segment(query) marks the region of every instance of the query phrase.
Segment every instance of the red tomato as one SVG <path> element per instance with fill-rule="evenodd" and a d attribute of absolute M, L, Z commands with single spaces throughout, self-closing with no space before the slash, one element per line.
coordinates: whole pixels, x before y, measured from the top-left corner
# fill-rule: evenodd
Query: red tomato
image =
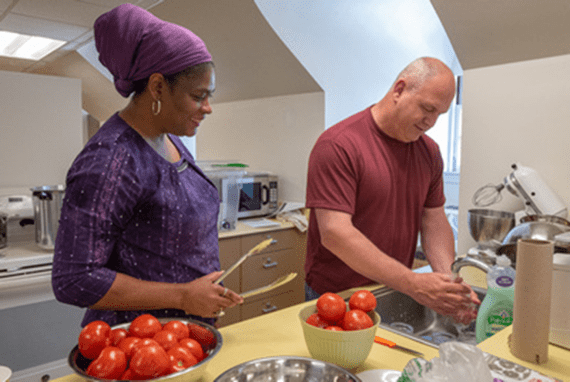
<path fill-rule="evenodd" d="M 127 367 L 127 360 L 124 352 L 117 347 L 109 346 L 104 348 L 96 359 L 90 363 L 86 371 L 87 374 L 94 377 L 102 379 L 108 379 L 112 380 L 121 378 Z"/>
<path fill-rule="evenodd" d="M 346 312 L 343 321 L 343 330 L 359 330 L 369 328 L 374 325 L 373 320 L 369 317 L 367 313 L 359 309 L 353 309 Z"/>
<path fill-rule="evenodd" d="M 329 326 L 325 327 L 326 330 L 337 331 L 344 331 L 342 327 L 334 325 Z"/>
<path fill-rule="evenodd" d="M 324 328 L 330 325 L 329 323 L 316 313 L 312 313 L 307 319 L 306 322 L 310 325 L 315 326 L 320 328 Z"/>
<path fill-rule="evenodd" d="M 176 334 L 174 332 L 166 330 L 162 330 L 160 331 L 154 335 L 153 339 L 157 342 L 167 351 L 171 349 L 173 347 L 178 344 L 178 338 Z"/>
<path fill-rule="evenodd" d="M 132 380 L 134 377 L 130 368 L 126 370 L 121 377 L 120 380 L 126 380 L 124 381 Z"/>
<path fill-rule="evenodd" d="M 190 337 L 189 336 L 189 328 L 184 322 L 176 320 L 175 320 L 167 322 L 163 326 L 163 330 L 169 330 L 173 332 L 177 335 L 178 339 L 179 340 Z"/>
<path fill-rule="evenodd" d="M 153 339 L 149 338 L 143 338 L 145 339 L 140 339 L 141 341 L 134 344 L 133 347 L 132 352 L 132 356 L 140 349 L 143 347 L 150 345 L 157 346 L 161 347 L 161 345 Z"/>
<path fill-rule="evenodd" d="M 215 335 L 211 331 L 204 327 L 197 324 L 192 323 L 188 323 L 189 333 L 190 338 L 194 339 L 201 344 L 204 351 L 206 351 L 215 347 L 216 343 Z"/>
<path fill-rule="evenodd" d="M 200 361 L 186 348 L 183 346 L 179 345 L 174 347 L 167 352 L 170 360 L 169 370 L 168 374 L 173 373 L 178 371 L 183 370 L 196 364 Z"/>
<path fill-rule="evenodd" d="M 159 377 L 165 374 L 168 370 L 170 363 L 169 357 L 164 349 L 159 345 L 150 344 L 142 347 L 137 350 L 133 356 L 129 364 L 134 376 L 137 378 L 149 379 Z"/>
<path fill-rule="evenodd" d="M 369 312 L 375 309 L 377 304 L 376 298 L 374 296 L 370 291 L 366 290 L 359 290 L 352 294 L 349 300 L 349 309 L 359 309 L 364 311 Z"/>
<path fill-rule="evenodd" d="M 110 344 L 109 333 L 111 330 L 110 326 L 105 321 L 93 321 L 85 326 L 80 332 L 78 340 L 78 347 L 80 352 L 85 358 L 92 359 L 97 358 L 103 349 Z"/>
<path fill-rule="evenodd" d="M 316 305 L 318 314 L 324 319 L 330 322 L 338 322 L 343 318 L 345 313 L 347 309 L 345 301 L 336 293 L 326 292 L 318 298 Z"/>
<path fill-rule="evenodd" d="M 110 331 L 109 336 L 111 342 L 111 346 L 117 346 L 120 341 L 128 336 L 128 333 L 126 329 L 122 328 L 115 328 Z"/>
<path fill-rule="evenodd" d="M 199 342 L 193 339 L 189 338 L 186 338 L 179 341 L 180 345 L 186 348 L 196 357 L 198 361 L 200 361 L 205 358 L 205 354 L 202 347 Z"/>
<path fill-rule="evenodd" d="M 151 338 L 158 332 L 162 329 L 162 325 L 157 318 L 149 314 L 142 314 L 133 320 L 130 325 L 129 330 L 129 335 L 138 337 L 143 338 Z"/>
<path fill-rule="evenodd" d="M 140 339 L 142 338 L 134 337 L 127 337 L 121 340 L 120 340 L 116 347 L 120 348 L 124 353 L 129 361 L 132 357 L 134 353 L 136 348 L 136 344 L 144 340 Z"/>

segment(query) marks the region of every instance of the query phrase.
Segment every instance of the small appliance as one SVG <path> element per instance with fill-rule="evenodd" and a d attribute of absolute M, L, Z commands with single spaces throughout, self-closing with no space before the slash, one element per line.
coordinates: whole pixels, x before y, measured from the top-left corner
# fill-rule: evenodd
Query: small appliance
<path fill-rule="evenodd" d="M 515 213 L 515 224 L 519 223 L 520 218 L 526 215 L 542 215 L 557 216 L 566 219 L 568 214 L 567 208 L 561 198 L 557 195 L 534 169 L 516 163 L 511 166 L 513 170 L 510 174 L 505 177 L 503 183 L 498 185 L 488 184 L 478 189 L 473 196 L 473 204 L 478 207 L 486 207 L 498 202 L 502 199 L 500 192 L 505 188 L 511 193 L 521 199 L 524 203 L 525 209 Z"/>
<path fill-rule="evenodd" d="M 272 174 L 268 172 L 259 172 L 240 170 L 213 170 L 204 172 L 218 189 L 221 202 L 221 209 L 227 216 L 234 207 L 232 206 L 237 204 L 237 219 L 252 217 L 267 216 L 277 210 L 278 206 L 278 176 Z M 239 190 L 239 194 L 236 201 L 232 195 L 236 195 L 236 183 Z M 230 215 L 230 225 L 232 220 Z"/>
<path fill-rule="evenodd" d="M 568 211 L 562 200 L 548 185 L 534 169 L 517 164 L 511 166 L 513 170 L 504 180 L 505 187 L 514 195 L 518 196 L 524 201 L 527 214 L 546 215 L 551 215 L 566 218 L 568 214 Z"/>

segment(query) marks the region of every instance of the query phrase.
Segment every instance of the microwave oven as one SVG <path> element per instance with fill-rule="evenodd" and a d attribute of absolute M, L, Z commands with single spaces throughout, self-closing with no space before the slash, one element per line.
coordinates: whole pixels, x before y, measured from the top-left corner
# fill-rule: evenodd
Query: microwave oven
<path fill-rule="evenodd" d="M 237 185 L 239 192 L 237 199 L 237 219 L 252 217 L 266 216 L 276 211 L 278 207 L 278 176 L 265 172 L 235 171 L 209 171 L 205 173 L 214 184 L 218 190 L 221 203 L 227 209 L 231 209 L 230 203 L 235 203 L 235 197 L 232 197 L 233 188 Z"/>

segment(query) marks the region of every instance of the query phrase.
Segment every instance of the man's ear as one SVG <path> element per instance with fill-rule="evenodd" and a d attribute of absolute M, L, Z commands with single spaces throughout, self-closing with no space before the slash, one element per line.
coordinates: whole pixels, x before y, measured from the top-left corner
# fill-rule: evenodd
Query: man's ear
<path fill-rule="evenodd" d="M 404 79 L 401 79 L 397 80 L 393 87 L 393 92 L 395 96 L 400 97 L 403 93 L 407 85 L 406 81 Z"/>

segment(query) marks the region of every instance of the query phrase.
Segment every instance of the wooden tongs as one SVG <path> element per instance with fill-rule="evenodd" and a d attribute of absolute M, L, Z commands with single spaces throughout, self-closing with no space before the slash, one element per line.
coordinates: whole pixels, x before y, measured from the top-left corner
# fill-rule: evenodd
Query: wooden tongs
<path fill-rule="evenodd" d="M 261 242 L 251 249 L 225 271 L 214 283 L 219 284 L 232 272 L 240 266 L 245 260 L 251 256 L 259 253 L 269 246 L 273 244 L 277 243 L 277 240 L 271 238 L 265 240 Z"/>

